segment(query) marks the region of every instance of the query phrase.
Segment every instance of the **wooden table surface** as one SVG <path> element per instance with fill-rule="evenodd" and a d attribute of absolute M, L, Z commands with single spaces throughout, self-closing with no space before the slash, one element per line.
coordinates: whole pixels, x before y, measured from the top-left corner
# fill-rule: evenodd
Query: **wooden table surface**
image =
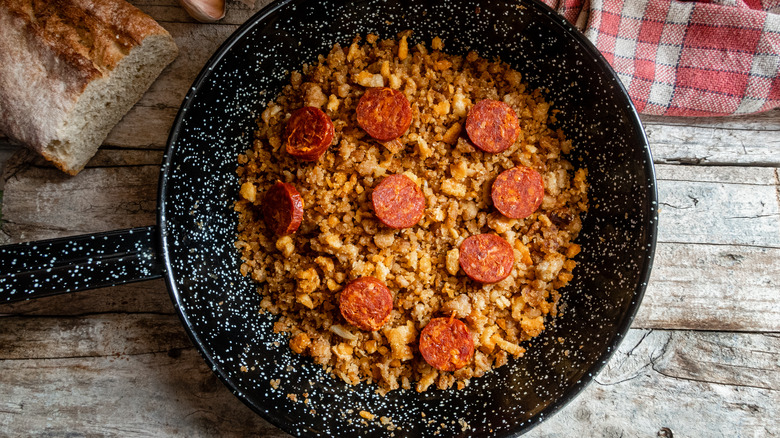
<path fill-rule="evenodd" d="M 528 434 L 532 437 L 759 437 L 780 435 L 780 127 L 780 109 L 761 114 L 727 118 L 676 118 L 642 117 L 656 163 L 661 208 L 655 264 L 647 292 L 632 329 L 608 365 L 588 388 L 564 409 Z M 288 436 L 248 409 L 217 380 L 188 339 L 169 299 L 163 280 L 156 280 L 0 306 L 0 436 Z M 170 126 L 186 91 L 206 60 L 232 32 L 266 2 L 262 1 L 253 9 L 240 3 L 230 3 L 227 17 L 217 25 L 195 24 L 172 0 L 138 0 L 133 3 L 162 23 L 176 39 L 182 53 L 114 130 L 86 169 L 76 177 L 68 177 L 0 136 L 3 194 L 1 244 L 154 224 L 159 166 Z"/>

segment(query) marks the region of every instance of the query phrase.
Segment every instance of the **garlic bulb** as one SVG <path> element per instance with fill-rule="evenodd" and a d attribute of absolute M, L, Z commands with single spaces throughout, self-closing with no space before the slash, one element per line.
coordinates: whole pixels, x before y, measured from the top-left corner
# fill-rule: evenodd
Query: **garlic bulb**
<path fill-rule="evenodd" d="M 178 0 L 180 4 L 190 16 L 199 21 L 205 23 L 212 23 L 224 18 L 226 9 L 225 4 L 225 0 Z"/>

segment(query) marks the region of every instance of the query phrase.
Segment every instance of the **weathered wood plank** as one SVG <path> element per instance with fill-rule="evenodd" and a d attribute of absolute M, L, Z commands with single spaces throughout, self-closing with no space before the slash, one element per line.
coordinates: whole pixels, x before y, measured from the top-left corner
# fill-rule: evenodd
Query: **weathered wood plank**
<path fill-rule="evenodd" d="M 780 131 L 780 108 L 763 112 L 737 116 L 711 117 L 677 117 L 646 115 L 640 115 L 642 121 L 644 126 L 658 126 L 663 125 L 685 127 L 701 127 L 715 129 L 730 129 L 738 131 Z"/>
<path fill-rule="evenodd" d="M 174 107 L 161 104 L 154 106 L 146 106 L 139 104 L 131 109 L 124 117 L 121 122 L 110 131 L 103 143 L 102 149 L 108 145 L 120 148 L 145 149 L 153 149 L 162 150 L 166 147 L 169 133 L 178 111 L 178 106 Z M 186 93 L 182 90 L 182 96 Z M 150 96 L 150 100 L 155 98 Z"/>
<path fill-rule="evenodd" d="M 18 316 L 64 316 L 68 318 L 105 313 L 140 313 L 175 314 L 173 306 L 163 279 L 157 279 L 111 287 L 103 288 L 53 296 L 20 302 L 0 304 L 0 317 L 13 315 Z"/>
<path fill-rule="evenodd" d="M 4 215 L 10 226 L 33 226 L 43 228 L 90 232 L 153 224 L 158 173 L 156 166 L 163 155 L 158 151 L 104 149 L 90 163 L 90 167 L 74 178 L 63 175 L 26 151 L 20 151 L 17 158 L 9 162 L 5 178 L 7 186 Z M 660 206 L 659 223 L 659 242 L 747 246 L 780 248 L 780 176 L 775 168 L 702 167 L 659 165 L 657 169 Z M 38 240 L 44 236 L 32 236 Z"/>
<path fill-rule="evenodd" d="M 759 331 L 780 332 L 780 307 L 777 302 L 780 289 L 780 249 L 744 246 L 665 243 L 660 243 L 657 248 L 653 268 L 646 292 L 633 326 L 639 328 L 665 328 L 707 330 Z"/>
<path fill-rule="evenodd" d="M 780 207 L 778 169 L 768 168 L 714 167 L 657 165 L 660 208 L 658 244 L 653 270 L 645 298 L 635 323 L 635 327 L 645 327 L 714 330 L 780 331 L 780 309 L 777 305 L 777 292 L 780 288 Z"/>
<path fill-rule="evenodd" d="M 4 178 L 5 182 L 2 231 L 9 237 L 9 243 L 128 228 L 155 224 L 157 186 L 159 174 L 159 165 L 132 164 L 146 162 L 154 155 L 158 164 L 161 156 L 158 151 L 130 153 L 106 150 L 96 159 L 103 164 L 109 161 L 126 163 L 116 167 L 89 168 L 74 177 L 68 176 L 44 163 L 25 150 L 21 150 L 8 164 Z"/>
<path fill-rule="evenodd" d="M 654 158 L 655 163 L 684 164 L 765 166 L 780 167 L 780 108 L 765 113 L 735 118 L 716 118 L 712 120 L 699 118 L 690 120 L 685 120 L 647 116 L 642 118 Z"/>
<path fill-rule="evenodd" d="M 174 349 L 192 348 L 192 344 L 186 334 L 179 318 L 174 314 L 156 314 L 152 313 L 134 314 L 104 312 L 100 314 L 70 316 L 60 313 L 58 318 L 29 316 L 8 316 L 0 318 L 0 343 L 3 347 L 0 351 L 0 361 L 23 359 L 46 359 L 132 355 L 165 352 Z"/>
<path fill-rule="evenodd" d="M 139 437 L 162 436 L 211 437 L 269 436 L 278 437 L 285 435 L 255 414 L 238 400 L 223 386 L 192 347 L 164 352 L 128 355 L 122 354 L 99 357 L 26 360 L 8 360 L 0 362 L 0 391 L 3 395 L 0 405 L 0 429 L 5 436 L 67 436 L 71 437 L 108 436 Z"/>
<path fill-rule="evenodd" d="M 736 437 L 765 436 L 780 433 L 780 420 L 773 413 L 780 400 L 780 338 L 771 335 L 631 330 L 613 359 L 592 384 L 578 398 L 527 436 L 547 438 L 577 436 L 617 437 L 622 436 L 655 436 L 663 428 L 668 428 L 677 436 Z M 121 433 L 125 436 L 181 435 L 186 436 L 287 436 L 249 411 L 223 387 L 191 348 L 172 349 L 168 352 L 117 354 L 107 347 L 108 355 L 95 357 L 18 359 L 0 362 L 0 390 L 5 396 L 0 407 L 0 426 L 8 435 L 27 434 L 63 435 L 67 432 L 81 435 Z M 128 344 L 142 342 L 143 336 L 130 337 Z M 52 397 L 62 387 L 68 388 L 68 393 Z M 129 329 L 146 330 L 142 325 L 128 325 Z M 134 412 L 117 417 L 117 412 Z"/>
<path fill-rule="evenodd" d="M 745 333 L 633 330 L 597 381 L 559 413 L 528 435 L 534 437 L 603 436 L 656 436 L 665 427 L 678 436 L 739 437 L 780 435 L 780 421 L 774 413 L 780 402 L 780 312 L 776 302 L 780 283 L 780 223 L 779 217 L 780 109 L 760 114 L 725 118 L 668 118 L 642 116 L 658 168 L 661 201 L 659 242 L 652 279 L 634 327 L 741 331 Z M 0 435 L 19 436 L 288 436 L 253 414 L 220 384 L 185 337 L 162 280 L 157 280 L 0 306 Z M 259 0 L 253 9 L 231 0 L 226 19 L 215 25 L 196 24 L 171 0 L 133 0 L 135 4 L 162 22 L 180 45 L 181 54 L 108 137 L 103 148 L 80 176 L 69 178 L 12 145 L 0 133 L 0 169 L 13 152 L 4 175 L 6 204 L 13 207 L 4 211 L 6 240 L 21 241 L 154 224 L 158 168 L 170 125 L 183 98 L 204 63 L 237 26 L 270 1 Z"/>
<path fill-rule="evenodd" d="M 659 201 L 659 242 L 699 243 L 780 248 L 780 199 L 778 195 L 780 189 L 778 169 L 750 167 L 702 167 L 657 165 Z"/>
<path fill-rule="evenodd" d="M 780 402 L 780 338 L 771 335 L 632 330 L 606 368 L 582 394 L 557 414 L 528 435 L 537 438 L 560 438 L 574 436 L 617 437 L 640 437 L 671 436 L 660 432 L 666 428 L 676 437 L 701 437 L 720 438 L 774 436 L 780 433 L 780 420 L 775 414 Z"/>
<path fill-rule="evenodd" d="M 661 164 L 739 165 L 780 167 L 780 130 L 758 130 L 725 129 L 714 127 L 696 127 L 665 125 L 647 125 L 646 130 L 655 162 Z M 115 145 L 131 147 L 162 147 L 167 139 L 167 132 L 172 123 L 181 100 L 197 74 L 197 70 L 191 77 L 181 77 L 176 80 L 164 77 L 160 80 L 167 83 L 166 93 L 173 94 L 173 90 L 180 90 L 181 98 L 177 95 L 171 96 L 170 101 L 161 102 L 156 106 L 146 106 L 161 98 L 157 94 L 152 94 L 125 116 L 123 123 L 110 133 L 105 143 Z M 164 125 L 165 129 L 144 131 L 141 127 L 149 125 L 151 119 L 155 125 Z M 776 117 L 780 121 L 780 116 Z"/>

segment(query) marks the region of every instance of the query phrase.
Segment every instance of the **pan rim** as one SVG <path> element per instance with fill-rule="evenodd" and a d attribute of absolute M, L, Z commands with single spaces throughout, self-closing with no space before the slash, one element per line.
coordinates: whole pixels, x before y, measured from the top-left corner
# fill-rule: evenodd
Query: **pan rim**
<path fill-rule="evenodd" d="M 647 175 L 646 195 L 649 208 L 644 212 L 648 215 L 649 223 L 644 224 L 647 244 L 644 253 L 643 263 L 639 270 L 638 281 L 632 300 L 613 337 L 606 342 L 607 346 L 579 380 L 571 386 L 563 396 L 552 402 L 533 417 L 506 430 L 506 436 L 518 436 L 524 434 L 560 410 L 579 395 L 600 373 L 625 337 L 638 311 L 650 277 L 657 242 L 658 226 L 657 209 L 658 197 L 656 175 L 649 143 L 638 113 L 630 99 L 624 85 L 604 57 L 587 38 L 553 10 L 539 0 L 522 0 L 535 8 L 559 28 L 562 35 L 575 41 L 584 52 L 597 59 L 601 70 L 608 76 L 619 89 L 615 92 L 627 104 L 626 115 L 642 142 L 635 147 L 644 149 L 644 169 Z M 173 271 L 166 219 L 167 213 L 165 202 L 168 194 L 168 183 L 174 154 L 179 147 L 178 141 L 183 122 L 198 92 L 210 78 L 213 70 L 241 39 L 274 13 L 297 0 L 275 0 L 251 17 L 234 32 L 228 38 L 206 62 L 184 98 L 172 125 L 162 162 L 158 187 L 157 233 L 167 289 L 178 315 L 195 347 L 210 368 L 237 398 L 267 421 L 287 433 L 296 434 L 296 430 L 273 414 L 265 407 L 250 400 L 241 390 L 234 379 L 229 376 L 223 367 L 209 352 L 191 321 L 184 305 Z"/>
<path fill-rule="evenodd" d="M 185 311 L 171 265 L 167 228 L 165 200 L 168 192 L 168 179 L 177 142 L 184 119 L 198 92 L 211 75 L 213 69 L 239 41 L 262 21 L 294 0 L 275 0 L 252 16 L 227 38 L 204 65 L 185 96 L 172 125 L 166 145 L 166 150 L 163 157 L 158 186 L 157 235 L 165 272 L 163 276 L 172 302 L 188 336 L 210 369 L 237 398 L 255 412 L 275 426 L 289 433 L 293 433 L 264 407 L 252 402 L 242 394 L 238 386 L 208 351 Z"/>

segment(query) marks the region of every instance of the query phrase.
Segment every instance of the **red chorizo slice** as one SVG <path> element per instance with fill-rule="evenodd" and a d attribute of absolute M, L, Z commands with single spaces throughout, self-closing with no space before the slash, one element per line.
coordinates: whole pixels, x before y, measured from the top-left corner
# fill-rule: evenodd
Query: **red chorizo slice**
<path fill-rule="evenodd" d="M 520 219 L 528 217 L 540 207 L 544 196 L 544 184 L 541 175 L 534 169 L 523 166 L 518 166 L 501 173 L 492 184 L 491 197 L 496 208 L 504 215 L 509 218 Z"/>
<path fill-rule="evenodd" d="M 398 229 L 411 227 L 417 224 L 423 216 L 425 205 L 425 200 L 421 190 L 410 178 L 402 174 L 396 174 L 386 178 L 379 183 L 372 193 L 372 201 L 374 210 L 377 217 L 381 222 L 389 227 Z"/>
<path fill-rule="evenodd" d="M 472 143 L 478 148 L 489 153 L 499 153 L 509 148 L 517 139 L 520 133 L 519 121 L 515 111 L 508 105 L 497 100 L 485 99 L 476 103 L 470 110 L 466 120 L 465 128 Z"/>
<path fill-rule="evenodd" d="M 285 133 L 286 144 L 285 149 L 287 153 L 304 161 L 315 161 L 323 155 L 332 142 L 334 135 L 334 126 L 330 118 L 321 110 L 315 107 L 303 107 L 293 112 L 286 126 Z"/>
<path fill-rule="evenodd" d="M 262 202 L 262 212 L 264 220 L 269 229 L 275 233 L 281 235 L 293 234 L 298 228 L 302 221 L 304 207 L 302 197 L 292 184 L 277 181 L 267 192 Z"/>
<path fill-rule="evenodd" d="M 464 271 L 471 279 L 483 283 L 494 283 L 502 280 L 509 275 L 515 262 L 513 249 L 507 241 L 495 234 L 481 234 L 467 237 L 461 244 L 459 250 L 459 264 Z"/>
<path fill-rule="evenodd" d="M 405 95 L 400 91 L 385 87 L 377 87 L 368 89 L 360 99 L 356 108 L 357 122 L 370 136 L 381 142 L 386 142 L 399 137 L 407 131 L 411 123 L 412 117 L 412 112 L 410 104 Z"/>
<path fill-rule="evenodd" d="M 419 349 L 425 361 L 433 367 L 443 371 L 454 371 L 464 367 L 470 363 L 474 354 L 474 345 L 473 340 L 465 324 L 460 319 L 440 317 L 432 319 L 421 332 L 419 340 Z"/>
<path fill-rule="evenodd" d="M 350 282 L 341 293 L 339 303 L 341 314 L 349 323 L 364 331 L 375 331 L 382 327 L 390 317 L 393 306 L 393 298 L 391 293 L 383 282 L 373 277 L 367 276 L 358 278 Z"/>

